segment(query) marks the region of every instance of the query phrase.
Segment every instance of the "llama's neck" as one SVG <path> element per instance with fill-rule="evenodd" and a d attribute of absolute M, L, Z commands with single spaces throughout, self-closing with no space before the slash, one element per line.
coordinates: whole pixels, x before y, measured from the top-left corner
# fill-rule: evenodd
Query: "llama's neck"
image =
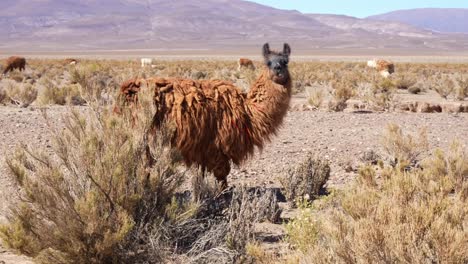
<path fill-rule="evenodd" d="M 247 95 L 247 103 L 246 105 L 251 116 L 252 125 L 255 131 L 259 132 L 258 136 L 265 137 L 267 140 L 269 134 L 275 134 L 277 129 L 282 123 L 283 119 L 287 112 L 291 96 L 291 80 L 288 73 L 288 78 L 283 84 L 279 84 L 273 81 L 270 76 L 269 70 L 265 69 L 256 82 L 252 85 L 248 94 Z"/>

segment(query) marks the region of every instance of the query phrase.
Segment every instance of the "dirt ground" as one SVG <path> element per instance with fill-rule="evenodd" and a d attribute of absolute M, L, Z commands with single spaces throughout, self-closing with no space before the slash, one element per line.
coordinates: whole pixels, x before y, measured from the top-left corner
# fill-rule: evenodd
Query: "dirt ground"
<path fill-rule="evenodd" d="M 288 113 L 283 126 L 279 133 L 266 148 L 241 167 L 234 167 L 229 177 L 229 185 L 238 185 L 245 184 L 249 186 L 281 187 L 280 180 L 288 169 L 302 161 L 306 156 L 310 152 L 330 161 L 332 168 L 331 178 L 328 187 L 340 188 L 351 182 L 356 174 L 352 171 L 358 167 L 360 157 L 365 151 L 374 150 L 379 154 L 383 154 L 380 142 L 387 123 L 395 123 L 401 126 L 405 132 L 415 133 L 420 129 L 426 126 L 431 149 L 436 148 L 447 149 L 453 140 L 458 139 L 466 148 L 468 144 L 468 113 L 401 113 L 395 112 L 387 113 L 369 112 L 371 113 L 353 112 L 301 111 L 293 110 Z M 0 223 L 6 220 L 5 216 L 8 203 L 8 198 L 14 196 L 15 191 L 9 179 L 5 162 L 5 156 L 13 153 L 17 145 L 23 143 L 35 148 L 45 149 L 50 148 L 50 133 L 39 110 L 33 107 L 23 108 L 0 106 Z M 17 256 L 7 251 L 0 246 L 0 263 L 32 263 L 26 258 Z M 61 118 L 68 108 L 61 106 L 53 106 L 48 109 L 48 113 L 54 122 L 60 123 Z M 306 101 L 305 95 L 294 96 L 292 103 L 292 109 L 296 109 Z M 430 95 L 426 99 L 431 101 L 436 99 Z"/>

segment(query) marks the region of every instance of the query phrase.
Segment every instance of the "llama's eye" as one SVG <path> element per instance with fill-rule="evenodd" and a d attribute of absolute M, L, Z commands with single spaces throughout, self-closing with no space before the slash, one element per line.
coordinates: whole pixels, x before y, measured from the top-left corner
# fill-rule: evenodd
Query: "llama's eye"
<path fill-rule="evenodd" d="M 267 64 L 269 67 L 272 65 L 271 61 L 268 61 Z"/>

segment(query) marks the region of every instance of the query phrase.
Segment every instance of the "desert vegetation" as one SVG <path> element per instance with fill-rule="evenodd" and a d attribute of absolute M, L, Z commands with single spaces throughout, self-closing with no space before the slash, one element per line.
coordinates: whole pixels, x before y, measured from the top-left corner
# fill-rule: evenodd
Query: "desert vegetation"
<path fill-rule="evenodd" d="M 388 262 L 409 263 L 435 262 L 440 263 L 465 263 L 468 259 L 468 253 L 466 249 L 468 245 L 466 224 L 468 219 L 467 200 L 468 161 L 467 150 L 456 141 L 447 153 L 437 149 L 430 156 L 428 151 L 422 152 L 426 144 L 424 131 L 417 136 L 404 134 L 397 125 L 393 124 L 388 127 L 383 141 L 388 159 L 382 159 L 375 165 L 362 163 L 355 183 L 344 190 L 334 190 L 331 194 L 313 202 L 299 202 L 300 212 L 298 217 L 287 225 L 289 240 L 298 251 L 297 255 L 289 258 L 300 260 L 301 263 L 384 263 Z M 421 162 L 419 167 L 407 167 L 416 161 Z"/>
<path fill-rule="evenodd" d="M 171 146 L 172 135 L 178 127 L 162 121 L 157 133 L 149 133 L 157 106 L 148 89 L 139 89 L 138 110 L 122 107 L 118 115 L 114 112 L 122 84 L 128 80 L 148 80 L 155 76 L 165 79 L 225 80 L 247 93 L 263 69 L 238 71 L 238 61 L 154 61 L 153 67 L 141 67 L 140 61 L 81 60 L 75 65 L 59 60 L 29 59 L 25 71 L 12 70 L 0 82 L 0 108 L 41 111 L 44 122 L 53 134 L 48 148 L 36 148 L 30 144 L 21 145 L 4 158 L 14 191 L 8 212 L 4 213 L 9 221 L 0 226 L 2 244 L 41 263 L 379 263 L 387 262 L 406 263 L 464 263 L 468 262 L 467 219 L 468 178 L 466 139 L 456 142 L 444 151 L 433 148 L 427 140 L 428 130 L 410 133 L 397 124 L 389 124 L 381 138 L 380 147 L 366 151 L 358 164 L 351 164 L 349 170 L 354 175 L 351 183 L 341 188 L 330 187 L 328 183 L 335 164 L 327 156 L 310 152 L 305 159 L 292 158 L 288 169 L 278 176 L 280 189 L 237 185 L 220 193 L 211 177 L 203 177 L 200 168 L 180 165 L 183 155 Z M 465 112 L 468 69 L 465 64 L 435 64 L 397 63 L 397 72 L 385 79 L 364 63 L 338 62 L 290 62 L 289 69 L 291 74 L 293 98 L 303 101 L 306 106 L 299 109 L 319 111 L 328 116 L 344 111 L 364 111 L 398 115 L 397 111 L 420 112 Z M 274 225 L 285 231 L 276 237 L 265 237 L 258 229 L 263 225 Z M 59 120 L 52 120 L 47 112 L 55 108 L 63 108 L 64 117 Z M 294 212 L 286 217 L 284 212 Z"/>
<path fill-rule="evenodd" d="M 290 62 L 290 71 L 293 78 L 292 93 L 307 96 L 312 108 L 320 110 L 342 111 L 348 108 L 356 108 L 355 102 L 361 102 L 359 107 L 374 111 L 390 111 L 408 108 L 398 106 L 409 102 L 424 101 L 425 96 L 437 95 L 444 99 L 441 104 L 457 103 L 466 104 L 468 70 L 465 64 L 441 64 L 399 63 L 397 72 L 385 79 L 364 63 L 336 62 Z M 83 103 L 79 95 L 80 89 L 92 87 L 94 94 L 104 100 L 114 100 L 120 85 L 126 80 L 133 78 L 162 77 L 198 79 L 217 79 L 230 81 L 246 92 L 263 68 L 238 71 L 238 61 L 207 61 L 203 63 L 196 61 L 155 61 L 153 67 L 139 67 L 139 61 L 81 60 L 79 64 L 64 64 L 62 60 L 38 60 L 30 59 L 25 71 L 13 70 L 6 75 L 1 82 L 0 90 L 11 100 L 3 100 L 4 105 L 10 103 L 21 106 L 30 105 L 45 105 L 70 103 L 79 105 Z M 31 90 L 37 90 L 37 97 L 31 96 Z M 85 85 L 83 81 L 93 82 L 93 85 Z M 254 62 L 259 66 L 263 62 Z M 419 96 L 406 96 L 411 94 Z"/>

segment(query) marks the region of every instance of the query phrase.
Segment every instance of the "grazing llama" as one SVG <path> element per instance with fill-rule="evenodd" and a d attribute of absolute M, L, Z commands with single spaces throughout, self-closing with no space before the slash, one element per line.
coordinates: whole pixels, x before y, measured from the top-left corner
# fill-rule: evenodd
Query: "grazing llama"
<path fill-rule="evenodd" d="M 263 53 L 265 68 L 259 77 L 251 86 L 249 92 L 245 93 L 231 82 L 219 80 L 195 80 L 176 78 L 152 78 L 146 80 L 148 87 L 154 87 L 154 102 L 156 110 L 153 120 L 153 127 L 158 130 L 165 120 L 175 123 L 175 133 L 172 139 L 172 143 L 181 153 L 185 162 L 189 166 L 193 164 L 200 166 L 203 172 L 207 171 L 212 172 L 223 188 L 227 188 L 227 177 L 231 169 L 231 162 L 238 165 L 254 154 L 255 147 L 261 150 L 264 146 L 277 132 L 288 110 L 291 94 L 291 79 L 288 69 L 289 58 L 291 51 L 290 46 L 285 43 L 282 52 L 271 51 L 267 42 L 263 47 Z M 137 95 L 142 79 L 136 79 L 132 85 L 131 80 L 125 85 L 129 89 L 122 87 L 120 103 L 137 102 Z"/>
<path fill-rule="evenodd" d="M 11 71 L 12 71 L 15 69 L 19 69 L 17 70 L 21 71 L 25 70 L 26 60 L 25 58 L 16 56 L 11 56 L 13 57 L 9 57 L 6 61 L 5 70 L 4 68 L 3 75 L 4 75 Z"/>
<path fill-rule="evenodd" d="M 375 59 L 367 62 L 367 66 L 373 68 L 375 68 L 380 74 L 382 76 L 385 78 L 388 78 L 395 70 L 394 64 L 385 60 L 375 60 Z"/>
<path fill-rule="evenodd" d="M 151 58 L 141 58 L 141 66 L 142 68 L 146 66 L 151 66 L 153 61 Z"/>
<path fill-rule="evenodd" d="M 78 60 L 73 58 L 68 58 L 64 60 L 64 63 L 67 65 L 76 65 L 78 62 Z"/>
<path fill-rule="evenodd" d="M 238 63 L 238 71 L 239 71 L 243 68 L 252 69 L 250 70 L 255 70 L 255 67 L 252 60 L 245 58 L 239 58 Z"/>

